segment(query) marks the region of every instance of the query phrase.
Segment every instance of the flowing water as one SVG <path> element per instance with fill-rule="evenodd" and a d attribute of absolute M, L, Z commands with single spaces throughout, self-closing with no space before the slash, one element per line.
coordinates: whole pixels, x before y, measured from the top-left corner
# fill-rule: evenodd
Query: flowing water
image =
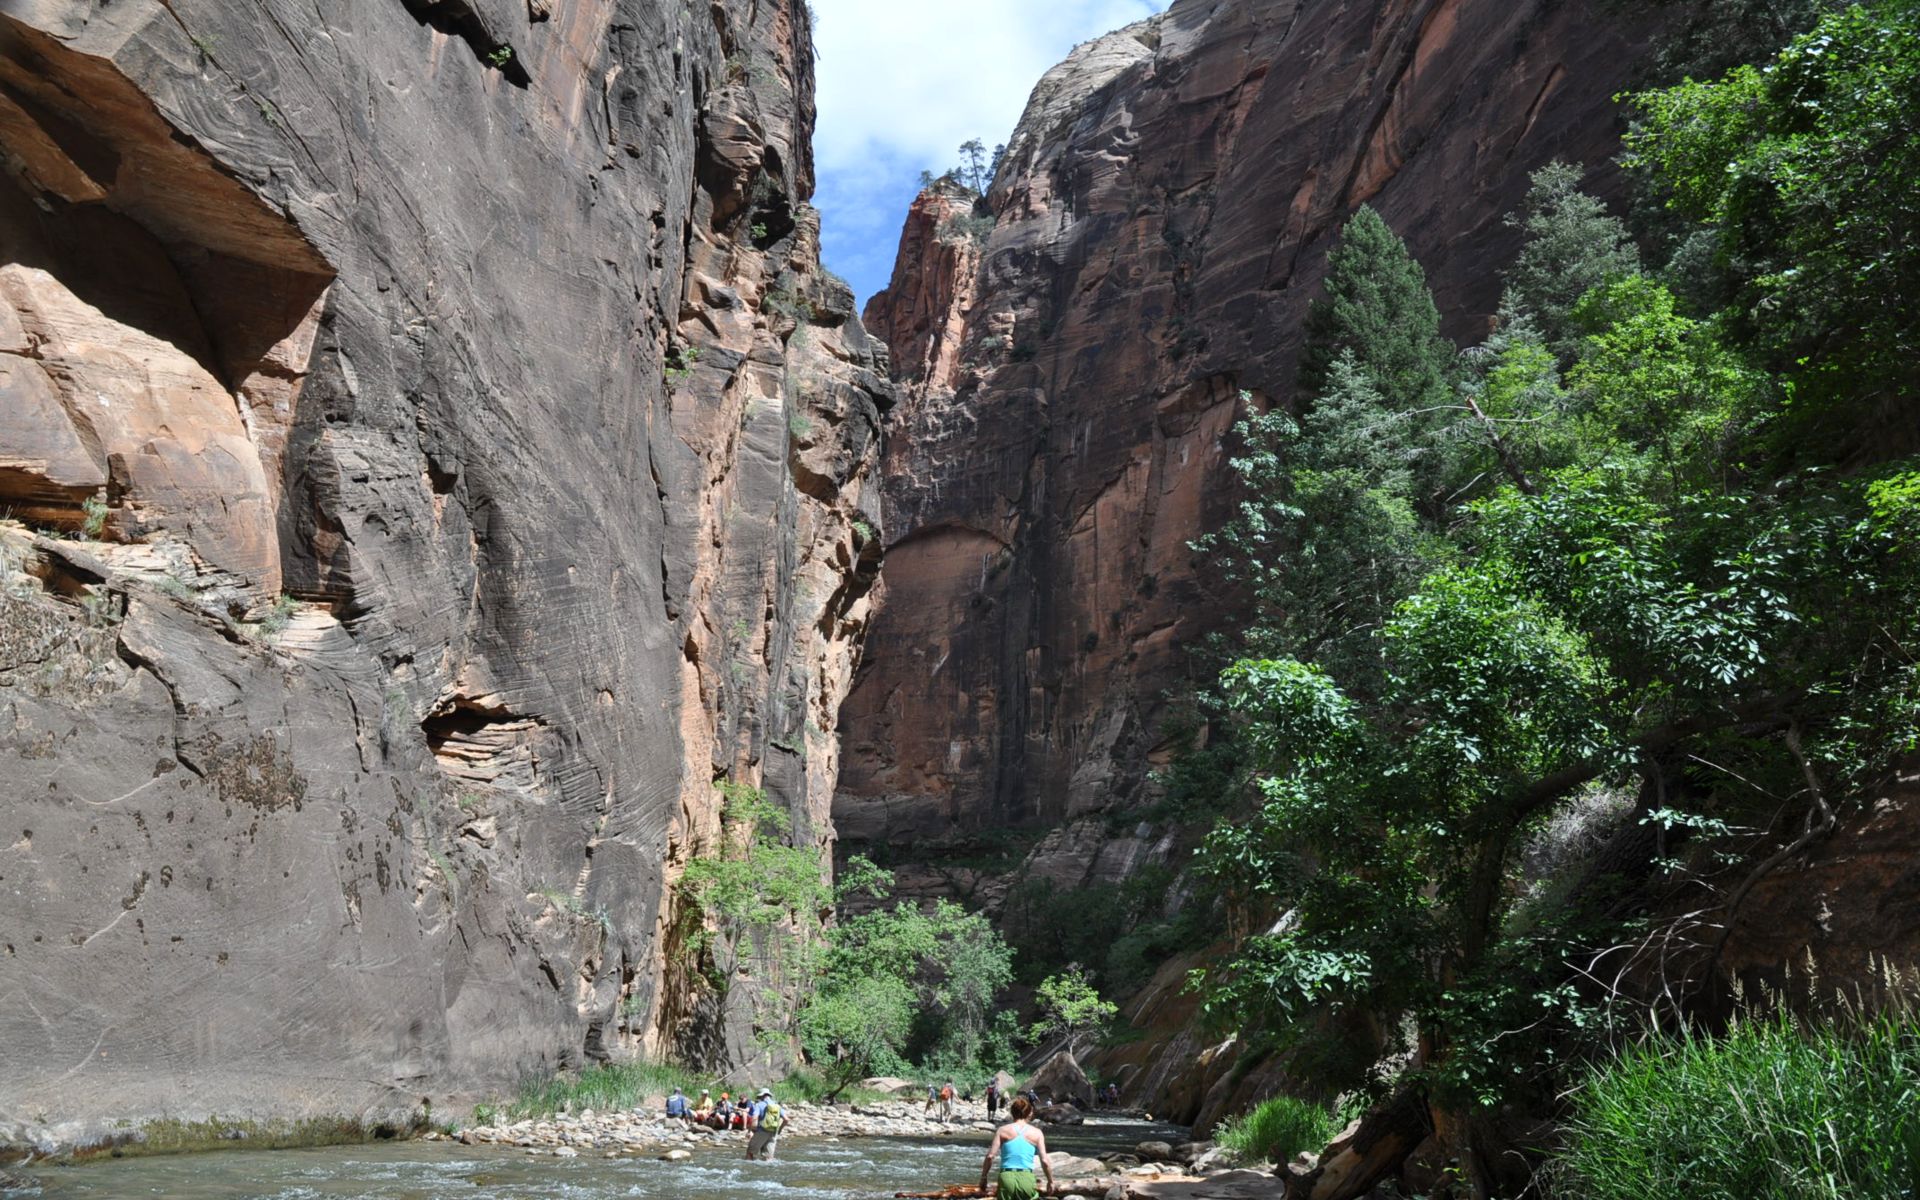
<path fill-rule="evenodd" d="M 0 1192 L 7 1200 L 122 1200 L 159 1196 L 174 1200 L 613 1200 L 617 1198 L 676 1198 L 680 1200 L 825 1200 L 890 1196 L 897 1191 L 925 1191 L 976 1180 L 988 1135 L 971 1131 L 948 1138 L 809 1138 L 799 1134 L 782 1142 L 777 1163 L 745 1162 L 741 1141 L 695 1152 L 692 1160 L 671 1164 L 651 1158 L 604 1159 L 587 1152 L 568 1160 L 506 1148 L 466 1147 L 444 1142 L 393 1143 L 277 1152 L 237 1151 L 159 1158 L 107 1160 L 74 1167 L 33 1168 L 34 1185 Z M 1114 1119 L 1094 1121 L 1083 1127 L 1048 1130 L 1049 1149 L 1085 1155 L 1129 1149 L 1140 1140 L 1183 1141 L 1184 1131 L 1175 1127 Z"/>

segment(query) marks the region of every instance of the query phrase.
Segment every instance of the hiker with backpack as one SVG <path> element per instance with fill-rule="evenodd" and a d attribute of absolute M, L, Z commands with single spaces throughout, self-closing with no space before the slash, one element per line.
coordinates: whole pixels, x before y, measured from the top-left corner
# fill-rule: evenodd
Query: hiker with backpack
<path fill-rule="evenodd" d="M 752 1106 L 755 1127 L 747 1145 L 746 1158 L 752 1160 L 774 1161 L 777 1142 L 784 1127 L 784 1113 L 770 1089 L 762 1088 Z"/>
<path fill-rule="evenodd" d="M 939 1096 L 941 1107 L 941 1114 L 940 1119 L 943 1124 L 948 1123 L 952 1117 L 956 1092 L 955 1086 L 950 1080 L 940 1089 Z"/>

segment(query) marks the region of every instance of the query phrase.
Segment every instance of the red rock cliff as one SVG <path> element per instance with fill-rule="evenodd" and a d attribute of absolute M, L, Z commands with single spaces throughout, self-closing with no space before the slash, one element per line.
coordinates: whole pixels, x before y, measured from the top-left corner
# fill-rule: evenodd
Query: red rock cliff
<path fill-rule="evenodd" d="M 1355 206 L 1370 202 L 1410 241 L 1459 337 L 1481 334 L 1500 293 L 1498 273 L 1517 244 L 1501 218 L 1522 199 L 1531 169 L 1560 157 L 1600 170 L 1617 148 L 1612 94 L 1624 87 L 1638 47 L 1595 4 L 1524 0 L 1378 0 L 1340 5 L 1242 0 L 1178 0 L 1166 14 L 1081 46 L 1037 86 L 988 198 L 998 221 L 967 275 L 970 256 L 935 235 L 952 198 L 926 194 L 909 217 L 892 287 L 869 304 L 869 326 L 892 346 L 903 398 L 886 458 L 886 600 L 843 720 L 846 759 L 834 815 L 846 844 L 937 838 L 1010 823 L 1058 824 L 1139 801 L 1162 746 L 1167 697 L 1188 684 L 1189 649 L 1220 620 L 1203 568 L 1187 544 L 1220 520 L 1227 480 L 1222 441 L 1241 411 L 1240 391 L 1284 402 L 1294 375 L 1301 325 L 1332 239 Z M 1157 844 L 1146 828 L 1119 845 L 1104 835 L 1054 837 L 1048 871 L 1068 884 L 1118 873 Z"/>

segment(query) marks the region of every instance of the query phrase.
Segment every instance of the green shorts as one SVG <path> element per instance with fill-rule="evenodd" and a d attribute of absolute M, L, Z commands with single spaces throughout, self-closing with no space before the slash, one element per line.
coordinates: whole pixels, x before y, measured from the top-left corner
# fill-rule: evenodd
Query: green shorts
<path fill-rule="evenodd" d="M 1037 1200 L 1039 1191 L 1035 1173 L 1029 1170 L 1000 1171 L 998 1178 L 998 1200 Z"/>

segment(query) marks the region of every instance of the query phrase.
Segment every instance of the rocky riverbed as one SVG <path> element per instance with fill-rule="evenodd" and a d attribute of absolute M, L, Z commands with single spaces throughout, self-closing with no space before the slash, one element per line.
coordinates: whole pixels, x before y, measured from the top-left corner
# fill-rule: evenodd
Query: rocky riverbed
<path fill-rule="evenodd" d="M 165 1196 L 172 1200 L 232 1200 L 236 1197 L 322 1196 L 335 1200 L 721 1200 L 776 1193 L 784 1200 L 883 1200 L 898 1193 L 931 1193 L 976 1182 L 986 1135 L 971 1119 L 937 1131 L 885 1136 L 809 1133 L 800 1125 L 775 1162 L 746 1162 L 741 1134 L 698 1137 L 686 1145 L 682 1133 L 647 1114 L 582 1114 L 558 1120 L 503 1127 L 471 1130 L 472 1145 L 455 1136 L 286 1151 L 234 1150 L 217 1153 L 95 1160 L 72 1166 L 40 1165 L 25 1172 L 32 1178 L 0 1183 L 0 1200 L 125 1200 L 130 1196 Z M 1062 1194 L 1102 1200 L 1244 1200 L 1276 1196 L 1280 1181 L 1262 1170 L 1203 1174 L 1168 1163 L 1133 1165 L 1140 1142 L 1163 1142 L 1178 1154 L 1179 1128 L 1100 1115 L 1078 1127 L 1049 1130 Z M 832 1113 L 799 1104 L 794 1117 L 819 1129 L 847 1128 L 845 1106 Z M 891 1109 L 886 1118 L 911 1129 L 912 1114 Z"/>
<path fill-rule="evenodd" d="M 1051 1159 L 1056 1178 L 1084 1189 L 1073 1194 L 1111 1198 L 1257 1194 L 1243 1190 L 1258 1183 L 1270 1192 L 1277 1181 L 1263 1172 L 1236 1170 L 1212 1144 L 1151 1139 L 1126 1144 L 1121 1131 L 1150 1129 L 1136 1120 L 1096 1117 L 1077 1127 L 1055 1128 Z M 648 1156 L 669 1162 L 686 1162 L 722 1152 L 743 1153 L 748 1134 L 740 1130 L 718 1131 L 665 1118 L 655 1109 L 564 1114 L 541 1119 L 475 1125 L 453 1135 L 431 1134 L 429 1139 L 450 1138 L 466 1145 L 507 1147 L 554 1158 Z M 952 1119 L 944 1121 L 917 1102 L 893 1101 L 852 1105 L 784 1103 L 787 1120 L 783 1147 L 802 1139 L 835 1142 L 880 1138 L 976 1141 L 983 1147 L 995 1127 L 979 1105 L 961 1105 Z M 1210 1184 L 1202 1192 L 1185 1185 Z"/>

